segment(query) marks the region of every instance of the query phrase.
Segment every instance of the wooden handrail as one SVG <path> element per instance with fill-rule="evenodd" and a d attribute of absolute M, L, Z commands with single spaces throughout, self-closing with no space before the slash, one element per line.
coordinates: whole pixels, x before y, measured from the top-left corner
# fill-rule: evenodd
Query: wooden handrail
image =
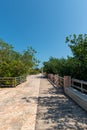
<path fill-rule="evenodd" d="M 72 87 L 76 88 L 83 92 L 87 92 L 87 89 L 84 88 L 84 85 L 87 85 L 87 82 L 82 80 L 74 79 L 72 79 Z M 76 85 L 76 83 L 79 83 L 79 85 Z"/>
<path fill-rule="evenodd" d="M 0 77 L 0 87 L 14 87 L 21 83 L 24 83 L 22 82 L 26 81 L 26 76 L 20 76 L 18 77 Z"/>

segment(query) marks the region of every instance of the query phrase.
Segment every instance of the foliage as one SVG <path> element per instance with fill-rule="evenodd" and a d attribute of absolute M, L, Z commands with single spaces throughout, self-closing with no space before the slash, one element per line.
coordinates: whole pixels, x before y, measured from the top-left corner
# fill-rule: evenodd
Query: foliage
<path fill-rule="evenodd" d="M 81 33 L 78 37 L 74 34 L 73 36 L 71 35 L 68 37 L 66 37 L 66 43 L 70 43 L 68 44 L 71 49 L 72 52 L 74 57 L 79 60 L 83 62 L 87 61 L 87 34 L 82 35 Z"/>
<path fill-rule="evenodd" d="M 41 70 L 38 68 L 34 68 L 30 70 L 30 74 L 37 74 L 41 73 Z"/>
<path fill-rule="evenodd" d="M 14 51 L 13 46 L 9 44 L 4 42 L 5 41 L 0 40 L 0 77 L 15 77 L 25 74 L 29 74 L 30 70 L 31 69 L 36 66 L 38 66 L 39 61 L 35 58 L 35 55 L 36 51 L 31 47 L 29 47 L 21 53 Z"/>
<path fill-rule="evenodd" d="M 66 41 L 71 49 L 72 52 L 75 60 L 74 64 L 75 68 L 74 67 L 75 71 L 74 70 L 75 74 L 74 74 L 77 78 L 87 80 L 87 73 L 86 75 L 87 67 L 87 34 L 81 35 L 83 34 L 81 34 L 77 36 L 74 34 L 72 37 L 71 35 L 68 37 L 66 37 Z"/>
<path fill-rule="evenodd" d="M 64 72 L 62 71 L 65 69 L 61 69 L 65 66 L 66 62 L 67 61 L 63 58 L 59 59 L 51 57 L 48 62 L 44 62 L 43 64 L 44 66 L 43 70 L 48 73 L 59 74 L 59 75 L 63 75 Z"/>
<path fill-rule="evenodd" d="M 85 80 L 87 80 L 87 73 L 86 75 L 87 69 L 87 34 L 81 35 L 83 34 L 78 35 L 78 36 L 74 34 L 75 35 L 71 35 L 68 37 L 66 37 L 66 43 L 68 43 L 68 45 L 70 48 L 72 52 L 73 56 L 74 57 L 69 57 L 68 55 L 67 59 L 61 58 L 62 59 L 52 58 L 54 57 L 49 58 L 49 61 L 43 63 L 44 67 L 44 71 L 48 73 L 58 74 L 62 76 L 66 75 L 70 75 L 74 78 Z"/>

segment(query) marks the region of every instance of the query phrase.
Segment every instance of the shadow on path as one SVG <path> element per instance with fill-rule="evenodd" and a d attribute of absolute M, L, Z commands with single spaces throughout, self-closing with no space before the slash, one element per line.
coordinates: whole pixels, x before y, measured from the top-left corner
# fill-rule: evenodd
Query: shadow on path
<path fill-rule="evenodd" d="M 40 94 L 40 95 L 38 99 L 38 106 L 37 113 L 36 126 L 35 130 L 86 130 L 87 128 L 87 112 L 85 111 L 80 107 L 71 99 L 64 95 L 63 89 L 59 87 L 60 88 L 55 88 L 46 80 L 48 79 L 41 79 Z"/>

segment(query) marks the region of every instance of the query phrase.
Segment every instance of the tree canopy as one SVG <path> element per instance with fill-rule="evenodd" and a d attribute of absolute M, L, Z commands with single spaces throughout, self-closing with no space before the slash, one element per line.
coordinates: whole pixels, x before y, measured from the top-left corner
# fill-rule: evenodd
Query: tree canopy
<path fill-rule="evenodd" d="M 40 61 L 35 58 L 36 51 L 31 47 L 29 47 L 21 53 L 16 51 L 15 51 L 13 46 L 1 40 L 0 41 L 0 77 L 14 77 L 19 76 L 25 74 L 29 74 L 30 72 L 33 68 L 38 66 L 39 62 Z"/>
<path fill-rule="evenodd" d="M 77 36 L 76 34 L 72 34 L 74 35 L 71 35 L 67 37 L 66 38 L 66 43 L 68 43 L 68 45 L 70 48 L 72 52 L 73 56 L 71 57 L 67 56 L 67 59 L 62 58 L 60 59 L 51 57 L 50 59 L 49 57 L 49 61 L 43 63 L 44 65 L 44 70 L 45 72 L 50 73 L 58 74 L 62 76 L 66 75 L 70 75 L 74 78 L 85 80 L 87 80 L 87 73 L 86 75 L 87 69 L 87 34 L 80 34 Z"/>

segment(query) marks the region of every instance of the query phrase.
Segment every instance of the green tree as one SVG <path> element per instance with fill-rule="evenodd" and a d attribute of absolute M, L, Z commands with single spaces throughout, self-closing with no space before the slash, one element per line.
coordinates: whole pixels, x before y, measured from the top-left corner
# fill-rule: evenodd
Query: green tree
<path fill-rule="evenodd" d="M 9 44 L 4 42 L 5 41 L 0 40 L 0 77 L 14 77 L 19 76 L 25 74 L 29 74 L 29 70 L 30 70 L 34 67 L 38 65 L 39 62 L 38 61 L 35 57 L 35 55 L 36 51 L 31 47 L 28 47 L 27 50 L 23 51 L 23 53 L 21 53 L 14 51 L 13 46 Z"/>
<path fill-rule="evenodd" d="M 65 70 L 66 60 L 63 58 L 60 59 L 51 57 L 48 62 L 45 62 L 43 63 L 44 67 L 44 71 L 48 73 L 58 74 L 62 76 L 65 74 Z"/>
<path fill-rule="evenodd" d="M 67 42 L 71 50 L 75 60 L 74 65 L 75 63 L 75 73 L 76 77 L 80 79 L 84 79 L 87 80 L 87 74 L 86 76 L 87 66 L 87 34 L 81 34 L 77 36 L 75 34 L 73 35 L 68 36 L 70 37 L 66 37 L 66 44 Z"/>
<path fill-rule="evenodd" d="M 39 65 L 39 59 L 38 61 L 35 57 L 36 52 L 37 53 L 32 47 L 28 47 L 27 50 L 24 51 L 22 55 L 22 62 L 24 63 L 25 73 L 29 73 L 31 70 L 32 69 L 37 66 Z"/>

